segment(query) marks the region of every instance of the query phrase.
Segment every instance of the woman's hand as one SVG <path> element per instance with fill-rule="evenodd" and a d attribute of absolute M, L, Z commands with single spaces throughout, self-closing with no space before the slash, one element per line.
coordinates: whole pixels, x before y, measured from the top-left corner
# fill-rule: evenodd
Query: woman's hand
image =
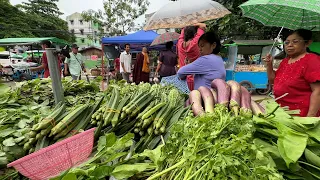
<path fill-rule="evenodd" d="M 197 23 L 193 26 L 196 26 L 204 30 L 206 30 L 206 26 L 207 27 L 205 23 Z"/>
<path fill-rule="evenodd" d="M 264 62 L 266 62 L 267 66 L 271 67 L 270 66 L 272 67 L 273 65 L 273 59 L 271 55 L 272 54 L 267 54 L 267 56 L 263 58 Z"/>
<path fill-rule="evenodd" d="M 188 59 L 185 59 L 184 63 L 185 61 L 185 65 L 189 64 L 190 63 Z"/>

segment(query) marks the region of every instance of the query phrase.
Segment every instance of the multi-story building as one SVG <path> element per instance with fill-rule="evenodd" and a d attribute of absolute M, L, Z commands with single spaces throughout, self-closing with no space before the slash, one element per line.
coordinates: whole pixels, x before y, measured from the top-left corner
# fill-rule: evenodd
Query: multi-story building
<path fill-rule="evenodd" d="M 81 49 L 84 48 L 91 46 L 100 46 L 100 40 L 98 36 L 97 36 L 99 28 L 99 25 L 92 22 L 85 21 L 81 15 L 81 13 L 76 12 L 66 17 L 67 22 L 69 31 L 75 35 L 77 44 Z"/>

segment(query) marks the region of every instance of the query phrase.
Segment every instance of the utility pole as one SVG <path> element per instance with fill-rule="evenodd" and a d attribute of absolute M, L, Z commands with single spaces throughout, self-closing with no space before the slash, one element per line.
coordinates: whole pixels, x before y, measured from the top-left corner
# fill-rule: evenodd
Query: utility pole
<path fill-rule="evenodd" d="M 91 23 L 92 37 L 92 46 L 94 46 L 95 42 L 95 35 L 94 28 L 93 30 L 94 24 L 92 20 L 91 19 Z"/>

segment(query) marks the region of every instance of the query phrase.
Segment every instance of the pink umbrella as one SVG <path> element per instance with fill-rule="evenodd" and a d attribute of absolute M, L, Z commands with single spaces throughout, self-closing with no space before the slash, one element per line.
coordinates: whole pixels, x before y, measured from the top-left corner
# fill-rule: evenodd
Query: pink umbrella
<path fill-rule="evenodd" d="M 167 32 L 163 34 L 162 34 L 155 38 L 156 39 L 152 42 L 151 46 L 160 45 L 160 44 L 164 44 L 171 41 L 175 41 L 179 39 L 180 34 L 175 32 Z"/>

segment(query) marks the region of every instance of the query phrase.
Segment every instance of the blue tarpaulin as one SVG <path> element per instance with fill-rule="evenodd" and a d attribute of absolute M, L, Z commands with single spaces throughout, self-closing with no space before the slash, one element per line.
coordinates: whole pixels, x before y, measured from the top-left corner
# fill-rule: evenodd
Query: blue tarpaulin
<path fill-rule="evenodd" d="M 118 44 L 122 45 L 127 43 L 132 44 L 151 44 L 153 41 L 159 34 L 153 31 L 148 31 L 140 30 L 140 31 L 130 34 L 123 36 L 112 37 L 102 38 L 102 43 L 105 44 Z"/>

